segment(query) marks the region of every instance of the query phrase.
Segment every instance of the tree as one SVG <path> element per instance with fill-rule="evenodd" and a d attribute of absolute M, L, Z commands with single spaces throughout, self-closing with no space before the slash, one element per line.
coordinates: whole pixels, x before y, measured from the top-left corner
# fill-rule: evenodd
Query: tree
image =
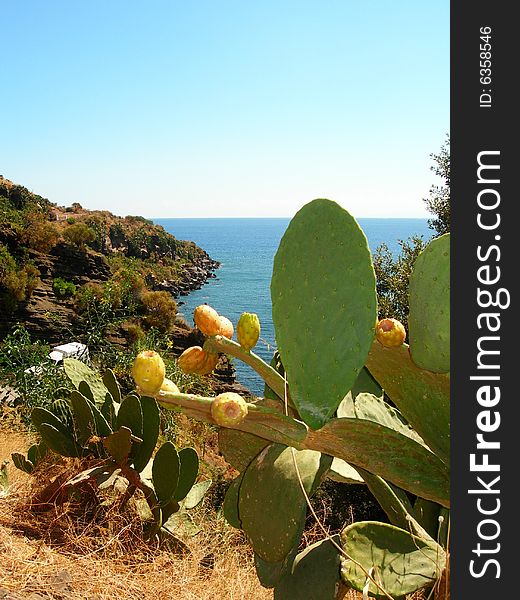
<path fill-rule="evenodd" d="M 450 207 L 450 139 L 448 134 L 446 140 L 441 148 L 439 153 L 430 155 L 435 164 L 430 168 L 434 173 L 443 179 L 442 185 L 433 185 L 430 189 L 428 198 L 424 199 L 428 211 L 436 217 L 428 221 L 429 227 L 441 235 L 450 231 L 450 218 L 451 214 Z"/>
<path fill-rule="evenodd" d="M 374 268 L 376 273 L 379 318 L 389 317 L 399 319 L 407 330 L 407 324 L 409 308 L 408 299 L 409 280 L 415 260 L 427 243 L 420 236 L 413 236 L 407 240 L 398 240 L 401 248 L 400 254 L 395 259 L 385 243 L 378 247 L 373 257 Z M 428 211 L 435 216 L 428 221 L 429 228 L 435 231 L 436 236 L 449 232 L 450 228 L 450 140 L 448 135 L 438 154 L 430 154 L 435 164 L 430 168 L 436 175 L 441 177 L 443 181 L 441 185 L 433 185 L 430 189 L 428 198 L 424 199 Z"/>

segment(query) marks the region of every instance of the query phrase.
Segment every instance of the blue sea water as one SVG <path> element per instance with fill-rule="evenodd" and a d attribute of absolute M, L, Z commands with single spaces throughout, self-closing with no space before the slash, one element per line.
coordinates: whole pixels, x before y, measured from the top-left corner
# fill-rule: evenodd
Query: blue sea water
<path fill-rule="evenodd" d="M 178 309 L 191 324 L 194 307 L 207 302 L 220 313 L 230 318 L 235 327 L 241 312 L 253 312 L 258 314 L 261 324 L 261 339 L 254 351 L 267 361 L 271 359 L 275 345 L 275 339 L 271 313 L 270 284 L 273 259 L 280 240 L 289 222 L 289 218 L 258 218 L 202 219 L 155 219 L 154 222 L 161 225 L 178 239 L 193 241 L 207 252 L 212 258 L 222 263 L 216 274 L 216 279 L 212 279 L 199 290 L 178 299 L 183 303 Z M 422 235 L 426 241 L 433 233 L 428 227 L 426 219 L 373 219 L 358 219 L 373 252 L 381 243 L 386 243 L 394 254 L 399 252 L 398 240 L 407 238 L 413 235 Z M 262 395 L 263 385 L 259 377 L 247 366 L 236 360 L 237 376 L 239 381 L 257 394 Z"/>

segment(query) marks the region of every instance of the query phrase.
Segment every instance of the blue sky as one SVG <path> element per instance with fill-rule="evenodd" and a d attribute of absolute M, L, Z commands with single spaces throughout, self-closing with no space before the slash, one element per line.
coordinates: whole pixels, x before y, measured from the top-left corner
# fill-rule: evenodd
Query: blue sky
<path fill-rule="evenodd" d="M 445 0 L 416 1 L 354 0 L 306 1 L 164 0 L 12 1 L 1 2 L 3 88 L 0 101 L 4 136 L 0 145 L 0 173 L 57 203 L 68 205 L 76 201 L 88 208 L 107 209 L 119 214 L 140 214 L 148 217 L 291 216 L 301 205 L 315 197 L 327 197 L 338 201 L 356 216 L 427 216 L 422 201 L 434 181 L 429 154 L 439 150 L 449 129 L 449 2 Z"/>

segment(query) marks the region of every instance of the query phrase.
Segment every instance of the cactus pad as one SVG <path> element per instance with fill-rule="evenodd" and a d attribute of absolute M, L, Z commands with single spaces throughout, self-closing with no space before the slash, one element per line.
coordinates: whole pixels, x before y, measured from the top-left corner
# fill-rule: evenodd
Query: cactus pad
<path fill-rule="evenodd" d="M 313 429 L 319 429 L 331 418 L 346 393 L 350 390 L 363 366 L 374 336 L 374 327 L 377 315 L 376 304 L 375 276 L 366 237 L 352 216 L 337 204 L 329 200 L 317 199 L 304 206 L 293 218 L 281 241 L 274 260 L 271 294 L 277 345 L 286 371 L 292 400 L 303 420 Z"/>
<path fill-rule="evenodd" d="M 409 296 L 409 335 L 411 356 L 417 366 L 431 371 L 443 373 L 449 372 L 450 368 L 450 234 L 445 234 L 431 241 L 416 259 L 410 279 Z"/>
<path fill-rule="evenodd" d="M 152 468 L 152 477 L 154 489 L 158 499 L 161 505 L 166 505 L 172 500 L 178 484 L 180 465 L 179 456 L 174 446 L 171 442 L 165 442 L 159 449 L 154 458 Z"/>
<path fill-rule="evenodd" d="M 412 536 L 409 532 L 391 525 L 369 521 L 355 523 L 346 527 L 341 534 L 341 544 L 347 554 L 363 566 L 364 571 L 352 561 L 342 557 L 341 575 L 348 585 L 361 592 L 367 580 L 366 574 L 374 565 L 375 569 L 375 578 L 389 595 L 396 598 L 401 598 L 420 589 L 432 585 L 442 572 L 446 558 L 443 549 L 432 540 L 424 540 L 417 536 Z M 371 582 L 368 593 L 375 598 L 388 598 Z"/>
<path fill-rule="evenodd" d="M 330 539 L 325 539 L 309 546 L 296 556 L 290 569 L 287 570 L 275 587 L 274 600 L 293 600 L 299 598 L 313 600 L 330 600 L 337 597 L 337 591 L 340 578 L 339 568 L 340 564 L 340 557 L 339 552 Z M 336 535 L 331 538 L 338 545 L 340 536 Z"/>
<path fill-rule="evenodd" d="M 307 493 L 311 494 L 319 483 L 324 472 L 330 465 L 331 459 L 317 452 L 307 450 L 297 451 L 279 444 L 273 444 L 262 451 L 247 468 L 240 488 L 238 509 L 243 529 L 252 543 L 255 552 L 266 562 L 281 562 L 299 541 L 304 527 L 306 512 L 306 502 L 299 484 L 293 460 L 293 452 Z"/>
<path fill-rule="evenodd" d="M 370 372 L 379 383 L 407 421 L 433 451 L 447 464 L 449 463 L 450 447 L 450 379 L 448 375 L 435 373 L 419 368 L 411 359 L 408 347 L 404 345 L 396 348 L 385 348 L 376 342 L 372 347 L 366 364 Z"/>
<path fill-rule="evenodd" d="M 84 363 L 76 359 L 70 358 L 65 358 L 63 361 L 63 366 L 66 374 L 73 384 L 76 389 L 79 389 L 79 385 L 83 381 L 89 385 L 95 404 L 101 404 L 104 402 L 107 391 L 108 391 L 99 375 Z"/>

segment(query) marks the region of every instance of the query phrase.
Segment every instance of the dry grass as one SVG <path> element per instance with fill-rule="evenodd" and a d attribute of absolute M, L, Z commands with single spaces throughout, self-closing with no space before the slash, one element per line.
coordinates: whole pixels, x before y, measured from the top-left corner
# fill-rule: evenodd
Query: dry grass
<path fill-rule="evenodd" d="M 56 474 L 56 468 L 51 466 L 39 472 L 38 483 L 9 465 L 10 493 L 0 500 L 0 592 L 10 592 L 16 599 L 36 597 L 67 600 L 150 599 L 208 600 L 213 599 L 272 599 L 272 591 L 261 588 L 255 573 L 251 551 L 242 534 L 228 526 L 223 519 L 202 508 L 196 519 L 206 524 L 201 533 L 187 541 L 189 552 L 183 554 L 152 547 L 143 540 L 138 519 L 130 509 L 118 514 L 116 509 L 109 515 L 100 513 L 100 509 L 82 499 L 81 505 L 68 502 L 40 513 L 29 500 L 38 497 L 43 482 Z M 27 437 L 22 434 L 2 431 L 0 435 L 0 461 L 8 457 L 12 451 L 24 451 L 27 447 Z"/>

